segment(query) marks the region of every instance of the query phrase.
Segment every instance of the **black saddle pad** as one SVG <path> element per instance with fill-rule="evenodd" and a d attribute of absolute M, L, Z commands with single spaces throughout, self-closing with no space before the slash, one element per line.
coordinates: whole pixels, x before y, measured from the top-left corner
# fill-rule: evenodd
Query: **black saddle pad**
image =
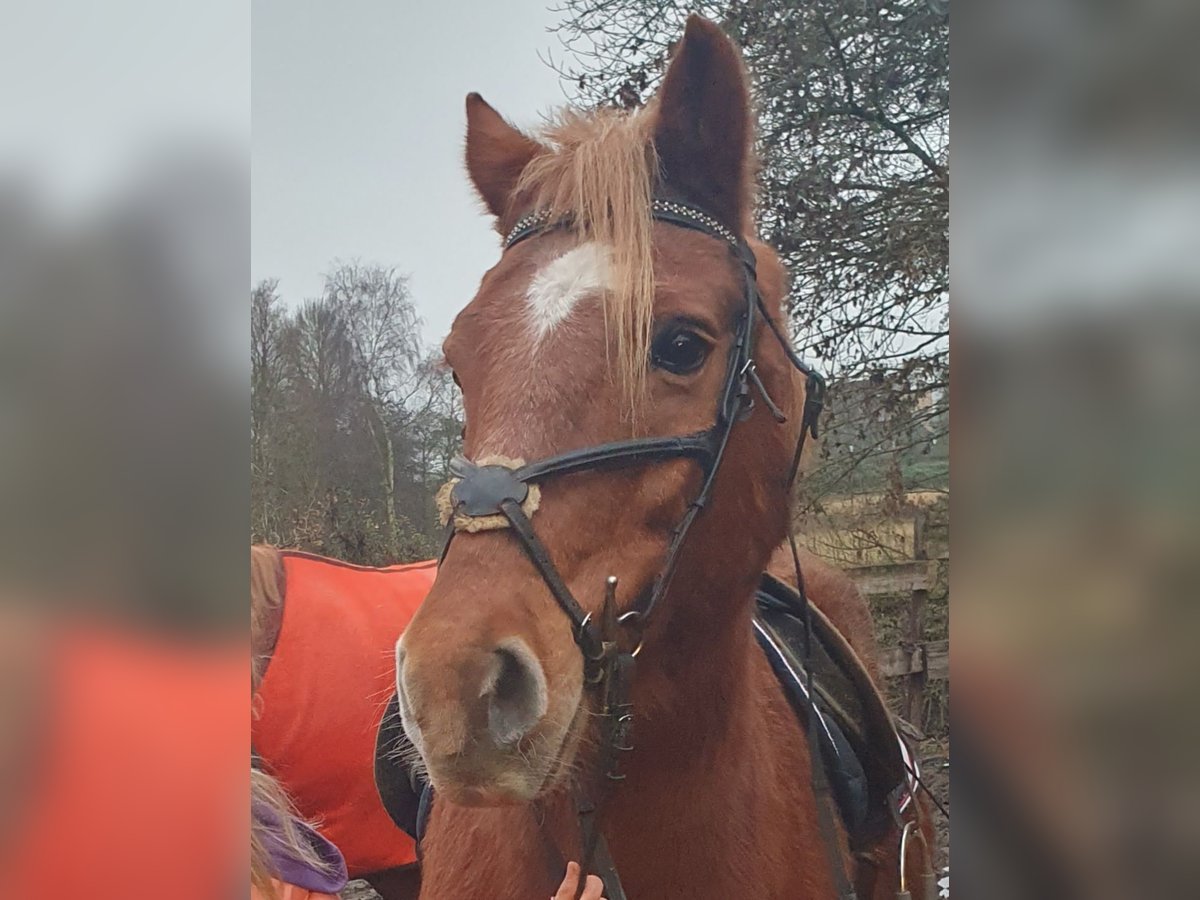
<path fill-rule="evenodd" d="M 375 784 L 384 808 L 395 824 L 417 842 L 418 857 L 420 853 L 420 842 L 432 799 L 432 791 L 428 781 L 405 766 L 405 760 L 411 758 L 412 746 L 403 729 L 399 712 L 398 697 L 393 693 L 384 713 L 377 735 L 374 768 Z"/>
<path fill-rule="evenodd" d="M 853 844 L 867 844 L 890 822 L 890 804 L 907 783 L 906 764 L 889 710 L 858 656 L 819 609 L 806 604 L 795 589 L 769 575 L 764 575 L 758 593 L 754 627 L 758 640 L 803 725 L 807 726 L 815 708 L 817 736 L 834 796 Z M 810 669 L 813 698 L 808 690 Z"/>

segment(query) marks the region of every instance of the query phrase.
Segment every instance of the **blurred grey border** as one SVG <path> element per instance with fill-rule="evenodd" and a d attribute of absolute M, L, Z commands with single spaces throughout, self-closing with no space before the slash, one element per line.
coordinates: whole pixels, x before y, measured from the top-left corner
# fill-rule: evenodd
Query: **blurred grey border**
<path fill-rule="evenodd" d="M 76 1 L 6 7 L 0 79 L 4 124 L 0 131 L 0 511 L 0 596 L 37 612 L 66 612 L 177 630 L 244 627 L 248 480 L 245 445 L 248 402 L 249 168 L 249 4 L 225 0 L 181 5 L 129 0 L 97 4 Z"/>
<path fill-rule="evenodd" d="M 953 135 L 952 252 L 955 548 L 953 630 L 955 770 L 954 884 L 978 897 L 1181 896 L 1196 891 L 1200 783 L 1196 765 L 1200 554 L 1200 162 L 1200 83 L 1195 50 L 1200 33 L 1200 5 L 1179 0 L 1091 3 L 1056 0 L 1010 0 L 999 4 L 955 4 L 952 34 Z"/>

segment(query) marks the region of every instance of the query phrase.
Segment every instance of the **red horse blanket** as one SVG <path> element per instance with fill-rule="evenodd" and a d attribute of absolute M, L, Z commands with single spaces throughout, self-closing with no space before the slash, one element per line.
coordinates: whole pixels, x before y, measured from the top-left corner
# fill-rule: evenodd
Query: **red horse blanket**
<path fill-rule="evenodd" d="M 321 833 L 343 851 L 351 877 L 410 864 L 417 860 L 412 840 L 395 826 L 381 804 L 373 779 L 376 734 L 387 703 L 395 688 L 394 651 L 396 641 L 429 591 L 437 571 L 433 561 L 377 569 L 360 567 L 294 551 L 283 551 L 286 582 L 282 627 L 258 696 L 259 715 L 252 724 L 252 744 L 269 771 L 283 781 L 303 817 L 316 823 Z"/>

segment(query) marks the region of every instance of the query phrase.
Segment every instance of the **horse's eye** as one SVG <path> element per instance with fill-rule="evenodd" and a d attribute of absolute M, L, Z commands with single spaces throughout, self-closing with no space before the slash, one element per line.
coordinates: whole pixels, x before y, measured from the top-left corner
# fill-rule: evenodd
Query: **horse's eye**
<path fill-rule="evenodd" d="M 695 332 L 685 327 L 675 326 L 667 329 L 654 338 L 651 349 L 651 361 L 653 366 L 678 375 L 690 374 L 700 369 L 708 357 L 710 350 L 710 344 Z"/>

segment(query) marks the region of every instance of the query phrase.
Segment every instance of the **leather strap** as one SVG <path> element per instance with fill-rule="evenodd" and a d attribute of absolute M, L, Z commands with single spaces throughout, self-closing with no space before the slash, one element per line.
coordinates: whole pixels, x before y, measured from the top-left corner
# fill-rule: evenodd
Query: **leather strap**
<path fill-rule="evenodd" d="M 604 888 L 604 900 L 627 900 L 617 869 L 613 861 L 604 835 L 599 833 L 595 844 L 595 848 L 590 869 L 601 878 Z"/>
<path fill-rule="evenodd" d="M 788 519 L 788 539 L 793 558 L 805 629 L 804 647 L 806 659 L 807 693 L 810 709 L 805 728 L 809 748 L 811 781 L 817 813 L 818 826 L 839 900 L 858 900 L 846 869 L 834 822 L 833 806 L 834 802 L 820 749 L 817 728 L 818 713 L 815 700 L 816 693 L 813 681 L 812 648 L 813 637 L 811 611 L 799 558 L 791 515 Z M 802 431 L 798 445 L 796 457 L 800 455 L 804 437 Z"/>
<path fill-rule="evenodd" d="M 527 555 L 572 623 L 576 640 L 585 658 L 585 669 L 596 666 L 603 658 L 604 648 L 595 625 L 574 598 L 551 559 L 548 550 L 538 537 L 530 521 L 517 501 L 507 497 L 500 504 L 499 508 L 509 521 Z"/>
<path fill-rule="evenodd" d="M 515 477 L 524 482 L 537 482 L 551 475 L 569 474 L 603 467 L 632 465 L 672 458 L 694 457 L 706 465 L 711 464 L 713 450 L 710 430 L 706 430 L 689 435 L 636 439 L 605 443 L 544 458 L 522 466 L 514 472 Z"/>

